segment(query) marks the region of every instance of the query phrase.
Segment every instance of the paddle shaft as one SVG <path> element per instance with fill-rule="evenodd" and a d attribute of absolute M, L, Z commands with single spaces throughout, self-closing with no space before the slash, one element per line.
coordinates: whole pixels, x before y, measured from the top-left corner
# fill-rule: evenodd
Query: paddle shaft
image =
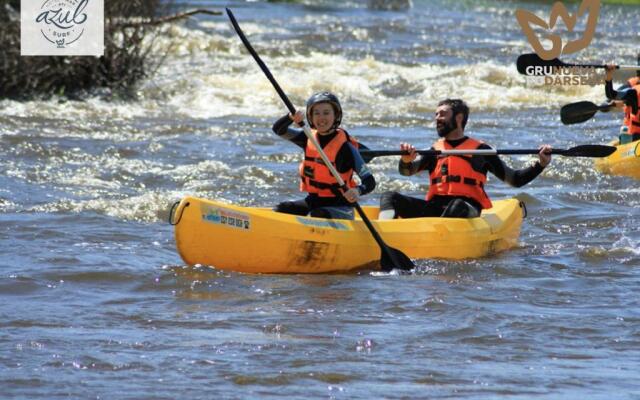
<path fill-rule="evenodd" d="M 529 54 L 524 54 L 518 57 L 517 63 L 518 71 L 523 74 L 526 74 L 526 67 L 554 67 L 583 68 L 606 68 L 606 65 L 600 64 L 566 63 L 557 58 L 549 60 L 545 60 L 541 58 L 535 53 L 527 53 Z M 615 68 L 619 70 L 624 70 L 635 71 L 640 70 L 640 65 L 616 65 Z"/>
<path fill-rule="evenodd" d="M 423 155 L 488 155 L 511 154 L 538 154 L 540 150 L 538 149 L 518 149 L 504 150 L 482 149 L 475 150 L 416 150 L 416 154 Z M 409 155 L 409 152 L 400 150 L 363 150 L 360 154 L 368 156 L 384 156 Z M 557 149 L 553 149 L 551 154 L 562 154 L 563 150 Z"/>
<path fill-rule="evenodd" d="M 245 46 L 262 70 L 292 115 L 296 112 L 295 108 L 271 73 L 269 69 L 254 49 L 240 28 L 232 12 L 226 7 L 227 13 L 236 32 Z M 340 186 L 345 191 L 349 189 L 340 175 L 326 155 L 322 148 L 316 140 L 309 127 L 305 124 L 302 128 L 309 141 L 315 146 L 322 159 L 329 170 Z M 355 201 L 353 204 L 364 223 L 387 258 L 393 260 L 394 256 L 375 229 L 359 204 Z"/>
<path fill-rule="evenodd" d="M 269 69 L 254 49 L 240 28 L 233 14 L 229 8 L 225 8 L 234 28 L 234 29 L 249 52 L 260 67 L 261 69 L 283 101 L 291 114 L 295 113 L 295 108 L 271 73 Z"/>
<path fill-rule="evenodd" d="M 598 68 L 602 69 L 606 68 L 606 65 L 600 64 L 577 64 L 567 63 L 561 62 L 563 68 L 564 67 L 588 68 Z M 615 65 L 615 69 L 626 71 L 635 71 L 640 69 L 640 65 Z"/>
<path fill-rule="evenodd" d="M 445 155 L 510 155 L 537 154 L 541 151 L 538 149 L 486 149 L 464 150 L 436 150 L 431 149 L 427 150 L 417 150 L 416 154 L 432 156 Z M 604 157 L 615 151 L 614 147 L 603 145 L 582 145 L 567 149 L 552 149 L 550 154 L 578 157 Z M 364 156 L 372 158 L 380 156 L 387 156 L 408 155 L 408 152 L 400 150 L 363 150 L 359 152 Z"/>

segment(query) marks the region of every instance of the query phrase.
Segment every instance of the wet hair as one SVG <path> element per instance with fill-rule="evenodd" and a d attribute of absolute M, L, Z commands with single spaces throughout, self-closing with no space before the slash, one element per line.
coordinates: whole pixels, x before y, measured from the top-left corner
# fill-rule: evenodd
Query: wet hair
<path fill-rule="evenodd" d="M 463 117 L 462 122 L 462 128 L 464 129 L 467 123 L 469 114 L 469 108 L 463 100 L 459 99 L 446 99 L 439 102 L 437 106 L 439 107 L 445 105 L 449 106 L 452 110 L 454 119 L 457 114 L 462 113 Z"/>

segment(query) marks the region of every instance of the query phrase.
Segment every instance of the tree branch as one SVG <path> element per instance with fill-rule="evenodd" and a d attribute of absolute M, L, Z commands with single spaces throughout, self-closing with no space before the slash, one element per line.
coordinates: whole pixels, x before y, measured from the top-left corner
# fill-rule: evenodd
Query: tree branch
<path fill-rule="evenodd" d="M 218 11 L 214 11 L 205 9 L 197 9 L 190 11 L 167 16 L 155 19 L 148 20 L 139 22 L 134 22 L 118 23 L 114 25 L 118 28 L 122 28 L 144 26 L 155 26 L 185 18 L 189 17 L 196 14 L 218 15 L 222 15 L 222 12 Z"/>

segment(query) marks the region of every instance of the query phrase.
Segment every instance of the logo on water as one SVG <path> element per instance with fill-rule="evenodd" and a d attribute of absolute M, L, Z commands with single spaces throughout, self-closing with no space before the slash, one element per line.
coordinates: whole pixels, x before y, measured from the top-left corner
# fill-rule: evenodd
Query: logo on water
<path fill-rule="evenodd" d="M 553 4 L 548 23 L 541 18 L 531 12 L 521 9 L 516 10 L 516 18 L 529 42 L 539 58 L 546 61 L 552 61 L 551 65 L 529 65 L 526 71 L 527 75 L 545 76 L 545 85 L 596 85 L 602 83 L 602 78 L 594 68 L 581 68 L 565 67 L 561 65 L 554 65 L 554 60 L 564 54 L 575 53 L 586 48 L 591 42 L 594 36 L 600 10 L 600 0 L 583 0 L 575 14 L 568 12 L 563 2 L 559 1 Z M 573 33 L 580 20 L 584 20 L 584 30 L 581 37 L 563 42 L 563 37 L 553 31 L 558 28 L 558 19 L 563 21 L 569 33 Z M 547 39 L 551 44 L 551 48 L 544 48 L 541 37 Z M 543 32 L 538 36 L 531 25 L 543 28 Z"/>
<path fill-rule="evenodd" d="M 552 7 L 548 24 L 541 18 L 531 12 L 521 9 L 516 10 L 516 18 L 529 42 L 540 58 L 544 60 L 550 60 L 558 57 L 562 54 L 568 54 L 577 52 L 587 47 L 591 42 L 594 36 L 600 9 L 600 0 L 583 0 L 576 14 L 570 14 L 563 3 L 558 0 Z M 563 41 L 561 36 L 551 32 L 556 26 L 559 18 L 563 21 L 569 32 L 573 32 L 577 21 L 588 12 L 588 17 L 582 37 L 578 39 L 569 41 L 563 45 Z M 552 46 L 549 50 L 544 48 L 539 37 L 535 34 L 532 24 L 544 28 L 545 32 L 543 35 L 551 42 Z"/>

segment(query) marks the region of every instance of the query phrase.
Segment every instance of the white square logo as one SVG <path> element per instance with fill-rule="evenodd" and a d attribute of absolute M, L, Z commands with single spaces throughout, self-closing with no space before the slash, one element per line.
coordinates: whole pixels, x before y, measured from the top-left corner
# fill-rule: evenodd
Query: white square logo
<path fill-rule="evenodd" d="M 104 52 L 104 0 L 21 0 L 21 56 L 101 56 Z"/>

